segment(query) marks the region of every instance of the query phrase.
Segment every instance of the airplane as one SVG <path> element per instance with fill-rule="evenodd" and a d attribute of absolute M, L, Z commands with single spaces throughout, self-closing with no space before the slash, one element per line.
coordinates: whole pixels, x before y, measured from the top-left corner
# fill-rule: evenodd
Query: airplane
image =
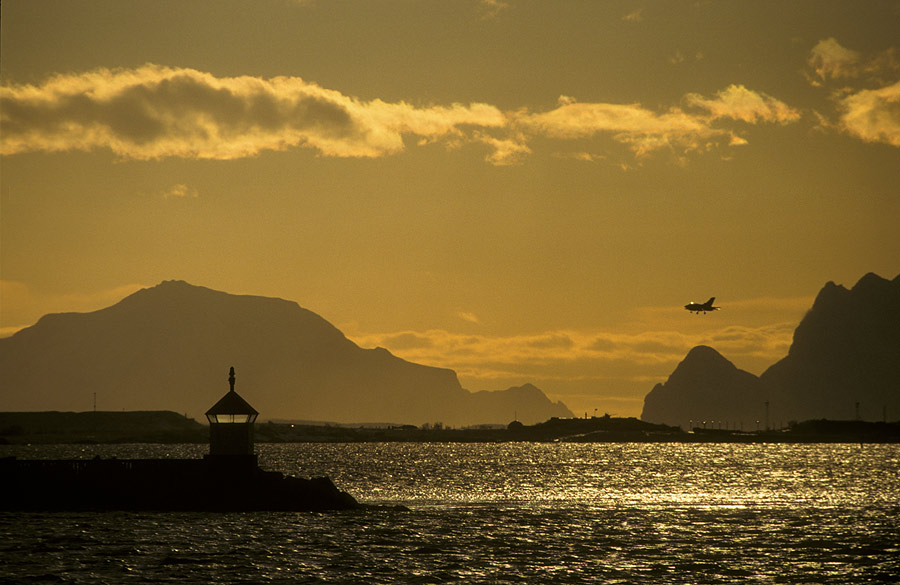
<path fill-rule="evenodd" d="M 707 311 L 713 311 L 721 309 L 712 305 L 716 297 L 712 297 L 705 303 L 701 304 L 692 302 L 684 306 L 685 309 L 691 312 L 697 312 L 698 314 L 703 311 L 704 315 Z"/>

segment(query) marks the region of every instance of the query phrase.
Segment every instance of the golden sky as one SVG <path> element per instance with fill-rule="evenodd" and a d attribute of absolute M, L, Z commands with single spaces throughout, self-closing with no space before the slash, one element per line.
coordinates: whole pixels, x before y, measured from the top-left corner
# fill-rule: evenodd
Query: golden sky
<path fill-rule="evenodd" d="M 439 0 L 92 1 L 4 0 L 0 22 L 0 333 L 8 335 L 50 312 L 87 311 L 105 307 L 138 289 L 174 278 L 224 291 L 288 298 L 325 317 L 363 347 L 382 346 L 411 361 L 454 368 L 468 390 L 494 390 L 531 382 L 576 411 L 639 415 L 643 397 L 696 343 L 710 344 L 739 366 L 757 374 L 785 355 L 795 326 L 827 280 L 851 286 L 868 271 L 893 279 L 900 266 L 900 1 L 678 2 Z M 715 295 L 722 312 L 691 316 L 680 307 Z"/>

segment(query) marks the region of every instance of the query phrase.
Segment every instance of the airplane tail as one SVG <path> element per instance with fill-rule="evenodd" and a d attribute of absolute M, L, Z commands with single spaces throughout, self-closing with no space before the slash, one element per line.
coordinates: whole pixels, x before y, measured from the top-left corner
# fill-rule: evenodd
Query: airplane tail
<path fill-rule="evenodd" d="M 715 297 L 711 297 L 705 304 L 705 305 L 710 306 L 712 306 L 715 300 Z"/>

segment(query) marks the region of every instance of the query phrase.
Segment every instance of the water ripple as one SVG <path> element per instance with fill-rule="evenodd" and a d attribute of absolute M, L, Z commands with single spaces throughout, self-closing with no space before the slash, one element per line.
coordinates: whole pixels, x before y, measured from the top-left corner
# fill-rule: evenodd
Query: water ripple
<path fill-rule="evenodd" d="M 900 569 L 900 447 L 888 445 L 582 445 L 492 444 L 488 445 L 372 444 L 320 445 L 260 445 L 262 466 L 299 475 L 331 475 L 339 486 L 366 502 L 407 505 L 411 512 L 383 509 L 335 513 L 246 513 L 224 514 L 156 513 L 0 514 L 0 583 L 495 583 L 896 583 Z M 181 446 L 122 446 L 123 451 L 154 457 L 153 448 L 177 454 Z"/>

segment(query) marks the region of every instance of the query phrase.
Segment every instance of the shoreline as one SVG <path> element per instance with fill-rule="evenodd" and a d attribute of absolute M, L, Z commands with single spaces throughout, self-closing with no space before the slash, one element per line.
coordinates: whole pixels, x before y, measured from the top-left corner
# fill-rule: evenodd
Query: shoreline
<path fill-rule="evenodd" d="M 743 431 L 736 429 L 694 429 L 686 432 L 679 427 L 644 422 L 634 418 L 594 417 L 574 419 L 552 419 L 531 426 L 515 422 L 505 426 L 456 429 L 433 425 L 382 425 L 372 426 L 328 424 L 300 424 L 284 422 L 267 422 L 254 424 L 255 443 L 349 443 L 372 442 L 485 443 L 507 442 L 662 443 L 900 443 L 900 422 L 837 421 L 827 420 L 803 421 L 778 430 Z M 156 443 L 163 444 L 204 444 L 209 442 L 209 427 L 175 413 L 162 411 L 146 413 L 123 412 L 119 413 L 0 413 L 0 445 L 99 444 Z"/>

